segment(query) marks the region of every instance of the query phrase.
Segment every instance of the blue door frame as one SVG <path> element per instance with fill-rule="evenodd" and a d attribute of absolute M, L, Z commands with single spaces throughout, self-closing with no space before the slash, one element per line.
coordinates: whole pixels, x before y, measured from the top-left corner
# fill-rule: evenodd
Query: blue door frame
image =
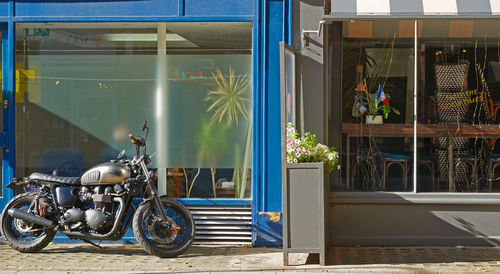
<path fill-rule="evenodd" d="M 4 205 L 13 197 L 14 191 L 5 187 L 12 179 L 14 173 L 15 163 L 15 114 L 14 73 L 14 45 L 14 25 L 12 21 L 7 23 L 0 23 L 0 31 L 2 35 L 2 45 L 1 49 L 2 59 L 2 90 L 3 102 L 1 102 L 3 127 L 0 133 L 0 146 L 3 151 L 2 164 L 2 194 L 0 198 L 0 209 L 3 209 Z"/>

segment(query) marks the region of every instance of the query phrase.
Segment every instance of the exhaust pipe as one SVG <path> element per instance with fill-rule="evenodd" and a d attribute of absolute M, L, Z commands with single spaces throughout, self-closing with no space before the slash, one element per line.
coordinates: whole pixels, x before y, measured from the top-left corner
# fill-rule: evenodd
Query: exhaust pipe
<path fill-rule="evenodd" d="M 45 226 L 49 228 L 53 228 L 56 226 L 53 222 L 42 217 L 37 216 L 29 213 L 27 213 L 22 210 L 14 208 L 7 210 L 8 213 L 11 217 L 21 219 L 27 222 L 34 223 L 40 225 Z"/>

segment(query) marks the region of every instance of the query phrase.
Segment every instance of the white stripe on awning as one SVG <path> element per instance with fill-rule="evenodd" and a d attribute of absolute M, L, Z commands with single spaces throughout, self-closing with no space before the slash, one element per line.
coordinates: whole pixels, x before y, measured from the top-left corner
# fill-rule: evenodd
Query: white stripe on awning
<path fill-rule="evenodd" d="M 422 0 L 423 11 L 424 15 L 457 15 L 458 13 L 457 4 L 457 0 Z M 472 0 L 475 1 L 477 0 Z"/>
<path fill-rule="evenodd" d="M 387 16 L 409 18 L 438 17 L 441 16 L 467 17 L 472 17 L 479 18 L 496 16 L 500 15 L 500 0 L 331 0 L 331 13 L 325 18 L 345 18 Z"/>
<path fill-rule="evenodd" d="M 357 13 L 360 14 L 382 14 L 386 15 L 390 14 L 390 0 L 356 0 Z"/>
<path fill-rule="evenodd" d="M 492 14 L 496 15 L 500 15 L 500 0 L 490 0 L 490 3 Z"/>

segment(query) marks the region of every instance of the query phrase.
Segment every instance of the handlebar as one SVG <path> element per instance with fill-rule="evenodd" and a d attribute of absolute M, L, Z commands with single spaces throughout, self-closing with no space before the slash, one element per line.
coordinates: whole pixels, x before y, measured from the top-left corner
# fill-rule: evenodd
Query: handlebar
<path fill-rule="evenodd" d="M 128 136 L 134 145 L 135 143 L 136 145 L 137 139 L 131 132 Z"/>
<path fill-rule="evenodd" d="M 130 132 L 129 137 L 132 143 L 138 146 L 145 146 L 145 141 L 143 137 L 139 136 L 135 136 L 131 133 Z"/>

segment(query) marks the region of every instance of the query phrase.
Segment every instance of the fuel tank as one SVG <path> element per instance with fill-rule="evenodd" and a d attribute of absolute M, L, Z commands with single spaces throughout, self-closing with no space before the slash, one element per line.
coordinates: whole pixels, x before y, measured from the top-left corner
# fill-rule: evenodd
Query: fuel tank
<path fill-rule="evenodd" d="M 84 173 L 81 178 L 81 185 L 96 185 L 119 184 L 123 184 L 126 180 L 130 178 L 130 172 L 127 166 L 123 164 L 119 163 L 115 163 L 107 162 L 109 163 L 104 163 L 91 168 Z"/>

